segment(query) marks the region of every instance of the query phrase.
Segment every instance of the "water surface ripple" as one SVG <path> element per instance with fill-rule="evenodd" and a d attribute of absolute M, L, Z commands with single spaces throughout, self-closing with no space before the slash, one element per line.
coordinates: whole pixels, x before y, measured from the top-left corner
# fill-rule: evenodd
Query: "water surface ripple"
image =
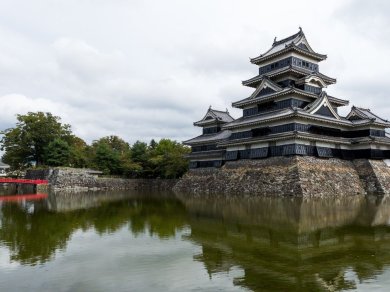
<path fill-rule="evenodd" d="M 390 198 L 356 197 L 333 199 L 263 198 L 241 198 L 233 196 L 191 196 L 162 193 L 142 193 L 111 192 L 78 194 L 64 193 L 50 194 L 48 198 L 36 201 L 0 202 L 0 291 L 343 291 L 347 290 L 370 291 L 390 291 Z"/>

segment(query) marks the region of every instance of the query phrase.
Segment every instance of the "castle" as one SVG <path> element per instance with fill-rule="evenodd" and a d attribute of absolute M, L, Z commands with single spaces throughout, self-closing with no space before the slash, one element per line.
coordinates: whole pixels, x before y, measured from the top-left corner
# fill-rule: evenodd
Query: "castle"
<path fill-rule="evenodd" d="M 251 59 L 251 63 L 259 66 L 259 75 L 242 82 L 244 86 L 252 87 L 255 91 L 248 97 L 232 103 L 232 106 L 243 110 L 243 116 L 235 120 L 227 111 L 218 111 L 210 107 L 204 117 L 193 124 L 202 128 L 203 133 L 199 136 L 183 142 L 192 147 L 192 152 L 188 155 L 191 169 L 212 167 L 218 168 L 224 165 L 226 161 L 234 161 L 244 159 L 250 160 L 281 156 L 311 156 L 323 158 L 339 158 L 345 160 L 362 159 L 381 159 L 390 158 L 390 138 L 384 130 L 390 126 L 390 122 L 378 116 L 369 110 L 353 106 L 349 114 L 344 117 L 339 114 L 338 107 L 349 105 L 349 101 L 328 95 L 324 88 L 336 83 L 335 79 L 320 73 L 319 63 L 328 57 L 314 51 L 309 44 L 301 28 L 297 33 L 281 40 L 275 40 L 269 50 L 257 57 Z"/>

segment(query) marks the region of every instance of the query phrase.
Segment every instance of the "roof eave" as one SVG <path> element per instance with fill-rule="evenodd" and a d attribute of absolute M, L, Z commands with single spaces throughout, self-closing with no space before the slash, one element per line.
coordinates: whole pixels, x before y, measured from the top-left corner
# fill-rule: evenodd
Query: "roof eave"
<path fill-rule="evenodd" d="M 232 107 L 239 108 L 241 108 L 248 105 L 255 104 L 259 102 L 271 100 L 273 98 L 279 97 L 288 94 L 292 93 L 296 93 L 305 96 L 314 98 L 318 98 L 319 97 L 315 94 L 309 93 L 310 92 L 305 92 L 301 90 L 297 90 L 297 89 L 292 87 L 289 90 L 273 93 L 269 95 L 261 96 L 260 98 L 256 98 L 250 99 L 245 102 L 243 101 L 232 103 Z"/>
<path fill-rule="evenodd" d="M 345 106 L 349 105 L 349 101 L 341 102 L 333 100 L 329 98 L 329 102 L 333 104 L 338 107 L 341 106 Z"/>
<path fill-rule="evenodd" d="M 214 124 L 222 124 L 225 122 L 219 121 L 218 121 L 214 119 L 215 120 L 210 120 L 202 121 L 194 122 L 193 125 L 196 126 L 200 127 Z"/>
<path fill-rule="evenodd" d="M 350 139 L 346 138 L 335 138 L 322 136 L 305 133 L 303 132 L 291 131 L 289 132 L 275 134 L 272 136 L 268 136 L 256 138 L 255 139 L 251 138 L 240 139 L 227 141 L 218 145 L 217 144 L 217 148 L 240 145 L 245 144 L 252 144 L 258 142 L 262 142 L 287 140 L 293 138 L 297 139 L 321 141 L 328 141 L 335 142 L 346 145 L 350 145 L 351 143 Z"/>
<path fill-rule="evenodd" d="M 183 141 L 182 143 L 185 145 L 189 146 L 200 145 L 204 144 L 204 145 L 208 144 L 213 143 L 213 144 L 218 143 L 222 141 L 229 139 L 227 138 L 221 138 L 223 139 L 208 140 L 193 142 L 191 142 L 192 138 L 191 140 Z"/>
<path fill-rule="evenodd" d="M 311 57 L 317 60 L 318 61 L 322 61 L 327 59 L 327 55 L 324 54 L 314 53 L 298 48 L 300 47 L 294 46 L 289 46 L 281 50 L 267 56 L 260 55 L 260 56 L 253 58 L 249 59 L 252 64 L 258 65 L 262 62 L 276 57 L 291 50 L 296 51 L 303 54 Z"/>
<path fill-rule="evenodd" d="M 229 130 L 244 127 L 250 126 L 281 120 L 292 118 L 299 118 L 313 120 L 323 122 L 329 124 L 333 124 L 343 126 L 349 126 L 353 128 L 357 128 L 366 126 L 375 125 L 385 127 L 390 127 L 390 123 L 385 124 L 372 121 L 367 121 L 366 123 L 358 124 L 354 124 L 353 122 L 344 120 L 331 120 L 321 116 L 302 113 L 304 112 L 295 111 L 281 116 L 275 117 L 271 117 L 267 119 L 256 121 L 246 123 L 242 123 L 230 126 L 227 123 L 224 128 Z"/>
<path fill-rule="evenodd" d="M 329 85 L 337 83 L 337 79 L 329 77 L 321 73 L 317 72 L 314 73 L 310 71 L 310 72 L 302 68 L 290 65 L 290 66 L 281 69 L 284 69 L 282 70 L 268 72 L 267 74 L 258 75 L 254 77 L 247 80 L 242 81 L 242 85 L 250 87 L 256 87 L 262 80 L 265 76 L 270 77 L 274 77 L 284 73 L 292 71 L 293 72 L 304 75 L 305 74 L 314 74 L 318 76 L 319 78 L 323 79 L 326 84 Z"/>

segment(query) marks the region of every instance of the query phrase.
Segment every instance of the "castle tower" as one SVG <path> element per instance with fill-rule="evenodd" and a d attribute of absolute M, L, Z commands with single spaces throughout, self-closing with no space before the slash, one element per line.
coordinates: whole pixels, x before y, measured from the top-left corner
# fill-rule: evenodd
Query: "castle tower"
<path fill-rule="evenodd" d="M 256 58 L 251 59 L 251 63 L 259 66 L 259 75 L 242 82 L 243 85 L 254 88 L 253 93 L 248 97 L 232 103 L 232 106 L 243 110 L 242 117 L 221 124 L 221 130 L 218 139 L 213 140 L 214 145 L 224 156 L 221 161 L 244 159 L 256 159 L 276 156 L 305 155 L 327 158 L 334 157 L 345 159 L 365 158 L 376 159 L 390 158 L 390 139 L 386 134 L 385 129 L 389 127 L 390 123 L 374 114 L 368 109 L 353 107 L 350 113 L 345 117 L 339 116 L 338 107 L 349 105 L 347 100 L 342 99 L 328 95 L 325 89 L 337 81 L 320 72 L 319 65 L 327 56 L 314 51 L 309 44 L 303 32 L 300 28 L 297 33 L 279 41 L 275 39 L 270 49 Z M 200 148 L 193 148 L 193 153 L 197 152 L 197 157 L 202 154 L 202 161 L 212 161 L 212 157 Z M 191 167 L 217 166 L 211 163 L 202 165 L 196 162 L 195 156 L 190 156 Z M 194 139 L 185 142 L 190 145 L 194 146 Z M 202 120 L 194 124 L 197 126 L 201 125 Z"/>

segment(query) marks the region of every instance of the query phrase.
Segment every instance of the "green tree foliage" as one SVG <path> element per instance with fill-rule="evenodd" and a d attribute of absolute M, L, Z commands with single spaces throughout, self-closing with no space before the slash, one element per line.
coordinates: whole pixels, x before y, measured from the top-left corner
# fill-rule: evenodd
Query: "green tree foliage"
<path fill-rule="evenodd" d="M 110 137 L 106 137 L 100 139 L 92 144 L 93 154 L 92 162 L 92 166 L 102 171 L 106 174 L 120 174 L 120 155 L 121 153 L 110 144 Z"/>
<path fill-rule="evenodd" d="M 17 115 L 17 122 L 16 127 L 8 129 L 2 132 L 2 139 L 0 140 L 1 150 L 5 150 L 3 160 L 14 168 L 20 168 L 33 162 L 39 165 L 45 164 L 45 150 L 51 142 L 57 139 L 61 139 L 65 141 L 71 134 L 70 126 L 60 122 L 60 118 L 48 113 L 39 112 L 35 113 L 30 112 L 25 115 Z"/>
<path fill-rule="evenodd" d="M 184 156 L 189 152 L 189 148 L 175 141 L 164 139 L 157 142 L 153 139 L 148 144 L 137 140 L 132 146 L 118 136 L 107 136 L 95 141 L 89 146 L 86 142 L 72 134 L 70 126 L 61 124 L 60 118 L 47 113 L 38 112 L 17 116 L 18 121 L 15 127 L 1 132 L 3 136 L 0 142 L 0 149 L 6 151 L 2 159 L 16 169 L 23 168 L 34 162 L 38 165 L 79 167 L 95 168 L 106 174 L 137 178 L 178 178 L 186 172 L 188 163 Z"/>
<path fill-rule="evenodd" d="M 46 148 L 44 157 L 47 165 L 52 166 L 69 166 L 71 157 L 71 148 L 67 142 L 61 139 L 58 139 L 58 138 L 49 143 L 49 144 Z"/>
<path fill-rule="evenodd" d="M 142 166 L 138 163 L 133 161 L 131 155 L 131 149 L 128 143 L 122 139 L 116 136 L 108 136 L 100 139 L 92 144 L 92 149 L 93 153 L 91 166 L 96 168 L 102 171 L 106 174 L 131 176 L 133 173 L 142 172 Z"/>
<path fill-rule="evenodd" d="M 70 157 L 69 166 L 75 167 L 77 168 L 88 167 L 88 162 L 91 150 L 90 151 L 90 146 L 88 146 L 86 142 L 80 138 L 76 136 L 71 136 L 68 142 L 70 146 L 70 153 L 71 153 Z"/>
<path fill-rule="evenodd" d="M 139 168 L 131 174 L 134 177 L 151 177 L 153 176 L 151 168 L 150 159 L 150 148 L 146 143 L 139 141 L 137 141 L 132 145 L 131 150 L 131 160 L 139 166 Z"/>
<path fill-rule="evenodd" d="M 150 162 L 154 165 L 154 175 L 164 178 L 177 178 L 183 175 L 187 171 L 188 163 L 184 158 L 184 155 L 189 153 L 189 148 L 182 145 L 175 141 L 167 139 L 162 139 L 151 152 Z"/>
<path fill-rule="evenodd" d="M 157 142 L 153 139 L 152 139 L 149 145 L 149 147 L 152 151 L 153 150 L 156 148 L 157 144 Z"/>
<path fill-rule="evenodd" d="M 138 141 L 136 141 L 131 148 L 131 157 L 133 160 L 134 161 L 143 164 L 147 162 L 149 157 L 148 156 L 148 147 L 146 143 Z"/>
<path fill-rule="evenodd" d="M 163 139 L 157 142 L 153 139 L 148 146 L 146 143 L 138 141 L 133 144 L 131 148 L 131 158 L 134 163 L 138 164 L 141 168 L 137 173 L 133 173 L 133 176 L 140 177 L 149 177 L 172 178 L 177 178 L 183 175 L 188 170 L 188 161 L 183 157 L 190 152 L 189 148 L 175 141 L 168 139 Z"/>

